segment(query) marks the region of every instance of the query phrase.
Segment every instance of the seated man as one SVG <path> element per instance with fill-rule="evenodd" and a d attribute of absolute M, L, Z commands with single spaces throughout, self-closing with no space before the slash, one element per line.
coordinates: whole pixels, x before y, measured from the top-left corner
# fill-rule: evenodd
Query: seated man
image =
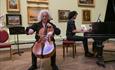
<path fill-rule="evenodd" d="M 86 58 L 87 57 L 92 57 L 93 55 L 93 54 L 89 52 L 88 47 L 87 38 L 83 37 L 84 36 L 79 36 L 75 35 L 76 33 L 85 32 L 85 31 L 81 29 L 82 30 L 78 30 L 75 25 L 75 20 L 78 14 L 76 11 L 71 11 L 68 16 L 67 28 L 66 32 L 66 36 L 68 40 L 77 41 L 83 41 L 83 44 Z"/>
<path fill-rule="evenodd" d="M 53 34 L 54 34 L 59 35 L 61 31 L 59 31 L 61 30 L 54 25 L 54 24 L 49 21 L 50 19 L 51 21 L 51 17 L 48 11 L 49 10 L 41 10 L 39 15 L 39 19 L 37 19 L 41 21 L 37 23 L 35 23 L 31 26 L 26 29 L 28 35 L 29 34 L 33 34 L 35 31 L 36 33 L 35 37 L 36 41 L 42 40 L 40 39 L 43 38 L 45 39 L 45 36 L 43 35 L 38 34 L 41 33 L 39 32 L 44 30 L 40 30 L 43 28 L 48 28 L 48 24 L 49 25 L 53 26 L 54 32 Z M 55 51 L 53 55 L 51 55 L 51 62 L 52 70 L 58 70 L 58 68 L 56 64 L 56 46 L 55 42 L 54 35 L 52 37 L 51 41 L 52 40 L 54 45 L 54 49 Z M 27 70 L 36 70 L 37 68 L 37 58 L 33 52 L 31 52 L 32 56 L 31 59 L 32 57 L 32 64 L 30 68 Z M 43 31 L 45 32 L 47 32 L 47 31 Z M 33 49 L 33 46 L 32 47 Z"/>

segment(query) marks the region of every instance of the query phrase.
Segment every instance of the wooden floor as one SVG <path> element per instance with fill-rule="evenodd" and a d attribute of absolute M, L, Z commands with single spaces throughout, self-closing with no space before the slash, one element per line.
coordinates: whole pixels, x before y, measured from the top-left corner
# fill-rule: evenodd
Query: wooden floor
<path fill-rule="evenodd" d="M 57 51 L 57 57 L 56 61 L 59 68 L 59 70 L 115 70 L 115 62 L 112 62 L 106 63 L 106 68 L 101 67 L 96 64 L 95 61 L 96 63 L 96 58 L 88 58 L 84 57 L 84 53 L 83 48 L 81 43 L 80 45 L 75 46 L 77 47 L 77 53 L 74 59 L 72 57 L 72 51 L 73 50 L 69 49 L 69 53 L 67 54 L 66 55 L 65 59 L 62 58 L 63 54 L 62 50 L 63 51 L 61 46 L 57 46 L 56 53 Z M 5 51 L 0 51 L 0 70 L 27 70 L 31 65 L 31 54 L 30 49 L 24 49 L 24 53 L 20 56 L 16 54 L 17 55 L 13 55 L 12 60 L 9 59 L 9 53 L 8 51 L 4 52 Z M 50 59 L 49 58 L 45 59 L 39 59 L 39 57 L 37 63 L 39 68 L 36 70 L 51 70 L 50 61 Z M 111 52 L 107 53 L 109 52 L 104 52 L 104 56 L 105 60 L 114 59 L 115 59 L 115 52 L 109 53 Z M 105 48 L 103 49 L 111 50 L 115 50 L 115 45 L 112 41 L 112 43 L 111 42 L 103 44 L 105 45 Z M 89 45 L 90 49 L 92 48 L 92 45 Z"/>

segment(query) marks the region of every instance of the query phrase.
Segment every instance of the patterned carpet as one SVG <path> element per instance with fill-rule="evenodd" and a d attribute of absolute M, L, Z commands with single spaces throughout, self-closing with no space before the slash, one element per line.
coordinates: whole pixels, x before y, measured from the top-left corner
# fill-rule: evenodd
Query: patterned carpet
<path fill-rule="evenodd" d="M 115 62 L 106 63 L 106 68 L 101 67 L 97 65 L 96 65 L 95 61 L 96 63 L 96 59 L 94 58 L 88 58 L 84 57 L 84 53 L 82 45 L 83 44 L 77 46 L 77 53 L 75 57 L 76 58 L 72 58 L 72 51 L 70 48 L 68 54 L 67 53 L 65 58 L 64 60 L 62 56 L 63 56 L 62 50 L 63 51 L 61 46 L 58 46 L 56 50 L 58 51 L 56 51 L 57 53 L 57 59 L 56 61 L 59 68 L 59 70 L 115 70 Z M 7 51 L 0 51 L 0 70 L 27 70 L 31 65 L 31 54 L 30 49 L 23 49 L 24 51 L 24 53 L 20 56 L 16 54 L 17 55 L 13 55 L 12 59 L 13 60 L 9 59 L 9 52 Z M 51 70 L 50 62 L 50 58 L 44 59 L 39 59 L 39 57 L 37 63 L 39 68 L 36 70 Z M 115 58 L 115 53 L 110 53 L 104 52 L 104 56 L 105 60 L 113 58 L 114 60 Z M 115 44 L 113 43 L 105 43 L 105 46 L 107 47 L 103 48 L 109 50 L 113 49 L 113 50 L 115 49 L 114 45 L 115 47 Z M 90 49 L 92 48 L 91 45 L 89 45 Z"/>

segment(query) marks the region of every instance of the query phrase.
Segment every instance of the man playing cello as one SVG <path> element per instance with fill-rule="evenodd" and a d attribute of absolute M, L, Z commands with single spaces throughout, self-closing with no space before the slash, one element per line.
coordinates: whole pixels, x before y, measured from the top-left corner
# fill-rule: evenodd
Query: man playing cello
<path fill-rule="evenodd" d="M 27 34 L 34 34 L 32 33 L 36 32 L 35 38 L 37 42 L 40 38 L 44 38 L 46 36 L 42 35 L 44 36 L 40 35 L 38 35 L 39 32 L 41 28 L 45 28 L 51 25 L 52 26 L 54 30 L 53 29 L 54 33 L 53 31 L 53 36 L 51 40 L 53 41 L 54 46 L 54 50 L 55 50 L 53 54 L 52 56 L 51 54 L 51 62 L 52 70 L 58 70 L 58 68 L 56 64 L 56 46 L 54 37 L 55 33 L 57 35 L 59 35 L 61 31 L 60 30 L 59 28 L 58 28 L 52 23 L 49 21 L 52 19 L 48 11 L 49 10 L 41 10 L 39 13 L 38 20 L 41 22 L 35 23 L 31 26 L 29 27 L 27 27 L 26 32 L 27 30 Z M 37 69 L 37 59 L 36 55 L 32 52 L 32 66 L 27 70 L 33 70 Z"/>

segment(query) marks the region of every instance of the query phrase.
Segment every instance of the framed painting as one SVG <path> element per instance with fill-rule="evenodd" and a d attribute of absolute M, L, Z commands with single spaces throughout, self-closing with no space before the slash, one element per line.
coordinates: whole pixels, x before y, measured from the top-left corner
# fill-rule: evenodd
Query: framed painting
<path fill-rule="evenodd" d="M 82 10 L 82 22 L 83 24 L 88 23 L 92 22 L 91 21 L 91 11 L 89 10 Z"/>
<path fill-rule="evenodd" d="M 20 0 L 7 0 L 7 11 L 10 12 L 20 12 Z"/>
<path fill-rule="evenodd" d="M 38 3 L 48 3 L 48 0 L 27 0 L 27 2 L 31 2 Z"/>
<path fill-rule="evenodd" d="M 68 15 L 70 11 L 71 10 L 58 10 L 58 18 L 59 22 L 66 22 L 68 17 Z"/>
<path fill-rule="evenodd" d="M 27 8 L 28 18 L 28 22 L 29 24 L 33 23 L 37 23 L 38 21 L 39 11 L 43 9 L 48 9 L 48 7 L 29 7 Z"/>
<path fill-rule="evenodd" d="M 6 25 L 9 27 L 21 26 L 22 24 L 22 19 L 20 14 L 6 14 Z"/>
<path fill-rule="evenodd" d="M 89 7 L 94 7 L 95 5 L 95 0 L 78 0 L 78 6 Z"/>

